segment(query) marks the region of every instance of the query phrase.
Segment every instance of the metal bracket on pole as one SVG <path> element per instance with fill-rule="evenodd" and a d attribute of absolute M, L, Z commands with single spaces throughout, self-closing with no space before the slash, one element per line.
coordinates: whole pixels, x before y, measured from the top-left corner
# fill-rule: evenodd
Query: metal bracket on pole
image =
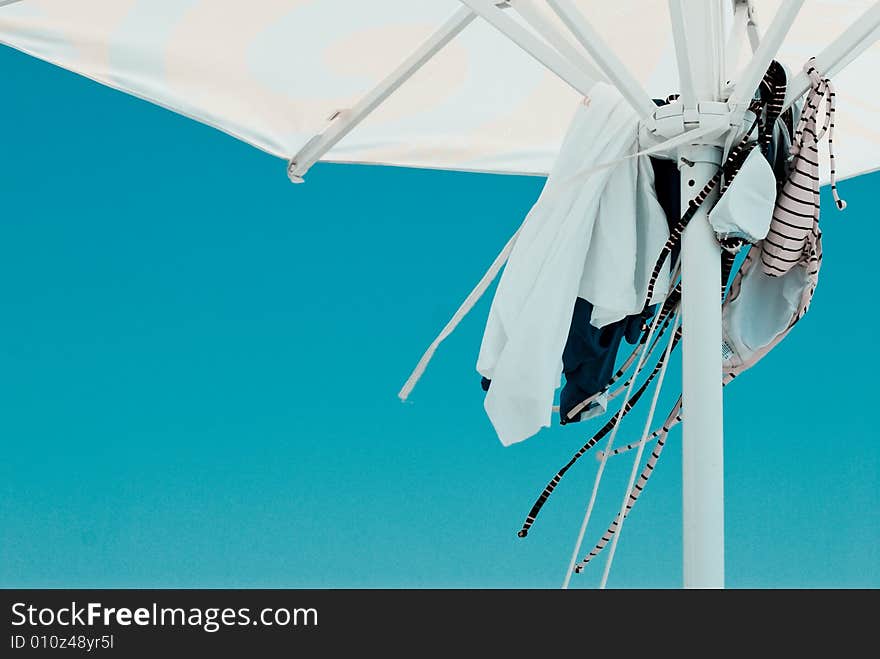
<path fill-rule="evenodd" d="M 840 71 L 880 38 L 880 1 L 876 2 L 831 43 L 817 55 L 815 65 L 820 74 L 831 77 Z M 806 73 L 802 71 L 789 82 L 784 107 L 786 109 L 809 89 L 810 83 Z"/>
<path fill-rule="evenodd" d="M 747 0 L 748 9 L 747 18 L 748 18 L 746 26 L 748 36 L 753 55 L 760 45 L 761 39 L 757 15 L 757 11 L 754 6 L 752 0 Z"/>
<path fill-rule="evenodd" d="M 474 12 L 478 14 L 499 31 L 510 39 L 540 63 L 554 73 L 579 93 L 586 96 L 596 81 L 586 72 L 579 69 L 557 51 L 505 13 L 491 0 L 459 0 Z"/>
<path fill-rule="evenodd" d="M 725 57 L 726 63 L 725 82 L 731 81 L 737 71 L 737 67 L 740 57 L 741 47 L 748 31 L 752 13 L 752 6 L 749 0 L 733 0 L 734 11 L 731 29 L 725 47 Z M 754 43 L 752 48 L 753 54 L 757 47 L 757 43 Z"/>
<path fill-rule="evenodd" d="M 292 182 L 301 183 L 305 174 L 313 164 L 319 160 L 438 52 L 465 28 L 475 17 L 475 13 L 463 6 L 415 51 L 390 74 L 351 108 L 338 110 L 331 115 L 327 128 L 307 142 L 288 163 L 288 175 Z"/>
<path fill-rule="evenodd" d="M 736 81 L 730 100 L 732 106 L 741 105 L 747 105 L 751 100 L 770 64 L 777 52 L 801 8 L 805 0 L 786 0 L 779 8 L 752 59 Z"/>
<path fill-rule="evenodd" d="M 548 4 L 589 54 L 608 78 L 626 99 L 641 118 L 651 115 L 656 107 L 651 98 L 635 78 L 574 5 L 568 0 L 547 0 Z"/>

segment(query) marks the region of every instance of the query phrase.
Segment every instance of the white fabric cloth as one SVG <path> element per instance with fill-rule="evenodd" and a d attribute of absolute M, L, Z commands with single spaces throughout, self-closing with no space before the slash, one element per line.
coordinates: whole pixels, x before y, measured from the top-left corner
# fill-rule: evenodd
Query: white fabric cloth
<path fill-rule="evenodd" d="M 602 326 L 642 310 L 650 273 L 668 235 L 667 221 L 654 193 L 652 168 L 646 157 L 629 158 L 612 168 L 601 169 L 576 183 L 569 182 L 573 172 L 637 152 L 638 119 L 616 90 L 600 82 L 575 114 L 558 157 L 540 198 L 528 214 L 500 281 L 489 314 L 476 369 L 492 381 L 484 405 L 502 443 L 508 445 L 526 439 L 551 422 L 554 393 L 560 382 L 563 349 L 567 338 L 576 297 L 582 296 L 594 305 L 593 325 Z M 669 287 L 667 270 L 656 285 L 656 303 Z"/>
<path fill-rule="evenodd" d="M 749 154 L 731 183 L 709 214 L 709 221 L 718 238 L 741 238 L 750 243 L 755 243 L 765 238 L 768 232 L 773 214 L 777 194 L 775 177 L 769 164 L 757 146 Z"/>

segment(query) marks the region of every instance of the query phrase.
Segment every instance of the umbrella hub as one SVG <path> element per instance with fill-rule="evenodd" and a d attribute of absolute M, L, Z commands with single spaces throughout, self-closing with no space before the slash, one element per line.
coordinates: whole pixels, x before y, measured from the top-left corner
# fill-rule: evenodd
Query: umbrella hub
<path fill-rule="evenodd" d="M 673 160 L 677 158 L 681 147 L 701 146 L 720 147 L 740 141 L 749 131 L 755 120 L 755 115 L 752 111 L 720 101 L 699 102 L 695 107 L 688 107 L 679 101 L 657 107 L 653 114 L 640 122 L 639 131 L 639 149 L 659 149 L 651 152 L 652 156 Z"/>

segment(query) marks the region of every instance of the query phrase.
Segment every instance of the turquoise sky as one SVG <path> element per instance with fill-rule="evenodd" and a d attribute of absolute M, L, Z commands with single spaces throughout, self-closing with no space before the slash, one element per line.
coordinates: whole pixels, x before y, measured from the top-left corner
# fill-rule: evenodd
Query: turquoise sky
<path fill-rule="evenodd" d="M 484 415 L 476 359 L 488 297 L 441 350 L 408 405 L 395 394 L 418 357 L 523 218 L 541 190 L 541 179 L 319 164 L 300 187 L 287 182 L 284 163 L 209 128 L 2 48 L 0 297 L 0 586 L 265 587 L 559 587 L 598 462 L 588 456 L 564 479 L 526 540 L 514 535 L 540 489 L 598 425 L 557 426 L 520 445 L 503 449 Z M 877 269 L 874 239 L 880 174 L 841 183 L 848 211 L 823 211 L 825 261 L 812 311 L 781 346 L 726 391 L 727 584 L 732 587 L 880 587 L 880 460 L 876 446 L 878 308 L 872 296 Z M 677 587 L 681 582 L 680 433 L 675 432 L 656 472 L 623 532 L 609 586 Z M 609 467 L 587 545 L 601 536 L 623 493 L 631 462 L 619 457 Z M 572 580 L 572 587 L 594 587 L 602 574 L 600 563 Z M 681 382 L 677 365 L 668 372 L 667 406 Z M 631 440 L 642 427 L 638 414 L 619 439 Z"/>

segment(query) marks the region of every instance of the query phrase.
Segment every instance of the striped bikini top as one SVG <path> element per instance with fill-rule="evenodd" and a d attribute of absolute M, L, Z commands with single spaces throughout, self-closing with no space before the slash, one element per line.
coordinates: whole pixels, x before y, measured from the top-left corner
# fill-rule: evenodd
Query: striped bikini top
<path fill-rule="evenodd" d="M 804 67 L 811 82 L 800 119 L 795 129 L 791 152 L 794 157 L 789 174 L 778 195 L 768 234 L 762 243 L 761 258 L 764 273 L 772 277 L 784 275 L 797 263 L 815 264 L 819 216 L 819 161 L 818 141 L 828 133 L 831 190 L 838 208 L 842 211 L 847 205 L 838 197 L 833 146 L 835 93 L 829 79 L 821 77 L 815 67 L 815 59 L 811 58 Z M 819 111 L 823 98 L 825 102 L 825 119 L 821 131 L 817 129 Z"/>

